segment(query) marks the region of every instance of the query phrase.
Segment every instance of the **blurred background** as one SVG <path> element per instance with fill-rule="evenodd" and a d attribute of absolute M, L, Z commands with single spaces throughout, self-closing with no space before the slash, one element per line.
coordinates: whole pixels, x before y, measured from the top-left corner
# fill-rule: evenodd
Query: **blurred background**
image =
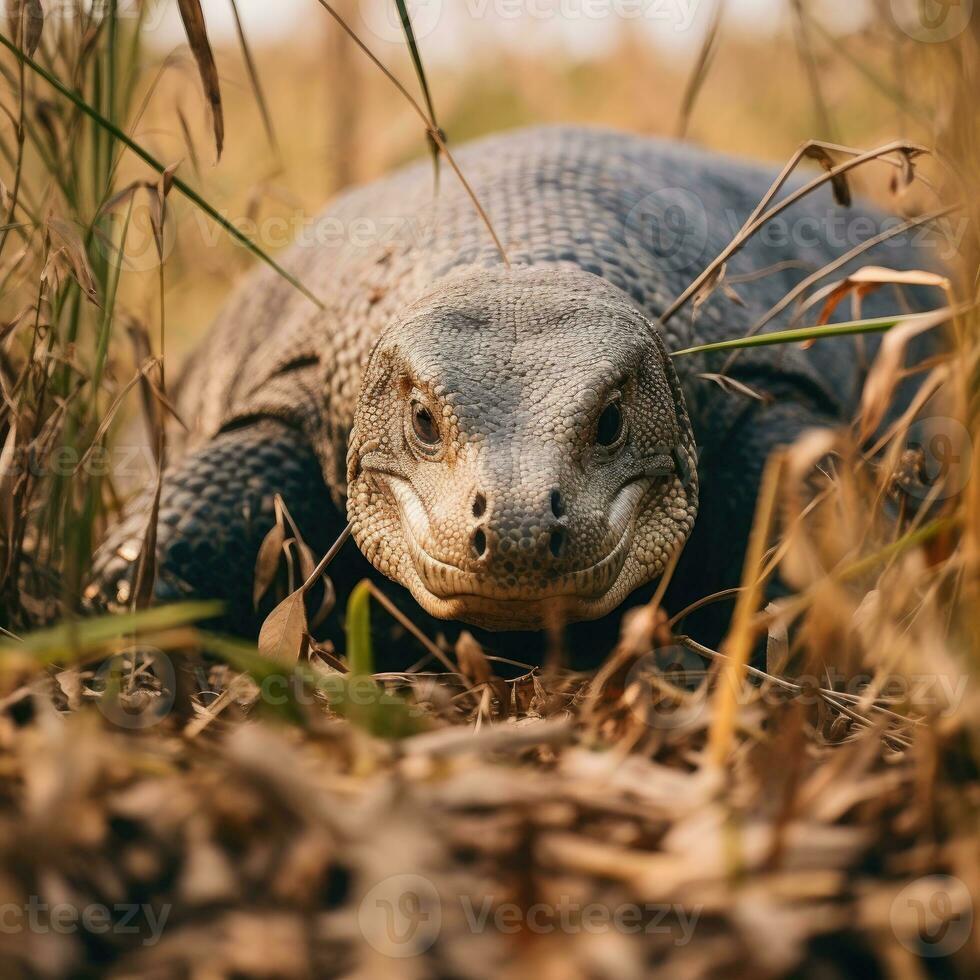
<path fill-rule="evenodd" d="M 808 137 L 867 148 L 898 136 L 932 142 L 941 123 L 932 108 L 944 75 L 934 63 L 947 33 L 968 24 L 971 0 L 923 8 L 916 1 L 650 0 L 415 0 L 410 8 L 440 123 L 452 145 L 492 131 L 541 122 L 579 122 L 688 139 L 713 149 L 781 164 Z M 349 39 L 316 0 L 237 0 L 238 24 L 230 0 L 206 0 L 203 7 L 220 74 L 226 126 L 225 152 L 216 168 L 206 107 L 175 3 L 159 2 L 145 13 L 142 77 L 147 108 L 132 134 L 166 164 L 181 162 L 178 172 L 271 253 L 287 244 L 305 220 L 346 185 L 364 182 L 428 151 L 419 120 L 391 84 Z M 252 257 L 178 196 L 171 195 L 166 282 L 168 355 L 178 355 L 200 334 Z M 337 0 L 335 7 L 358 35 L 411 91 L 418 91 L 394 5 L 383 0 Z M 159 283 L 147 203 L 132 215 L 126 248 L 129 275 L 122 277 L 121 296 L 144 323 L 157 317 Z M 871 166 L 855 174 L 855 187 L 890 207 L 910 214 L 923 206 L 916 189 L 901 200 L 888 201 L 891 168 Z M 238 30 L 247 38 L 267 104 L 272 134 L 265 132 Z"/>

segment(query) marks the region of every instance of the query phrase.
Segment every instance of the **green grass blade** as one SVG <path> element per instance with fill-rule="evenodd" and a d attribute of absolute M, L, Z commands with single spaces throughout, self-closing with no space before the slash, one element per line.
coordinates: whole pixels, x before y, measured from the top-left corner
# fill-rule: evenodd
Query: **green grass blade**
<path fill-rule="evenodd" d="M 673 357 L 705 352 L 785 344 L 815 340 L 831 337 L 885 332 L 896 326 L 928 316 L 936 315 L 946 311 L 932 311 L 925 313 L 896 316 L 792 329 L 761 334 L 686 348 L 672 353 Z"/>
<path fill-rule="evenodd" d="M 260 688 L 260 702 L 296 720 L 301 720 L 303 714 L 293 702 L 297 683 L 304 687 L 315 689 L 324 695 L 335 713 L 375 736 L 390 739 L 398 739 L 416 734 L 429 728 L 422 710 L 395 693 L 388 692 L 369 677 L 313 670 L 308 664 L 301 662 L 287 669 L 282 662 L 262 656 L 255 647 L 242 640 L 202 631 L 200 642 L 203 648 L 218 656 L 237 670 L 248 673 Z"/>
<path fill-rule="evenodd" d="M 424 68 L 405 0 L 395 0 L 415 71 L 420 85 L 431 122 L 434 127 L 437 125 L 436 116 Z"/>
<path fill-rule="evenodd" d="M 364 579 L 354 589 L 348 601 L 346 613 L 347 653 L 348 665 L 353 676 L 369 676 L 373 674 L 374 668 L 370 623 L 370 583 Z"/>
<path fill-rule="evenodd" d="M 395 0 L 399 14 L 403 31 L 423 96 L 432 129 L 439 129 L 432 98 L 420 53 L 405 0 Z M 440 170 L 440 147 L 430 132 L 427 137 L 432 159 L 434 171 L 435 189 L 438 194 Z"/>
<path fill-rule="evenodd" d="M 138 143 L 30 57 L 1 32 L 0 42 L 27 66 L 79 109 L 128 148 L 145 163 L 159 174 L 163 175 L 167 168 Z M 180 178 L 173 176 L 172 186 L 207 215 L 250 252 L 273 269 L 278 274 L 322 310 L 324 303 L 295 277 L 225 218 L 196 191 Z"/>
<path fill-rule="evenodd" d="M 6 641 L 0 644 L 0 669 L 23 667 L 28 660 L 37 665 L 58 662 L 63 659 L 72 659 L 99 648 L 112 641 L 140 632 L 160 631 L 189 624 L 215 616 L 222 610 L 219 602 L 188 602 L 157 607 L 136 613 L 116 614 L 67 622 L 28 634 L 20 641 Z"/>

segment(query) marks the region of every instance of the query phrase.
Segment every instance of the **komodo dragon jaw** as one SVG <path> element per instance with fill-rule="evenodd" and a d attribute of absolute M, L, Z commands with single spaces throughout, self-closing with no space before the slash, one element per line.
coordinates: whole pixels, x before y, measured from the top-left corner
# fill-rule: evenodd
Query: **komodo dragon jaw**
<path fill-rule="evenodd" d="M 406 586 L 430 614 L 491 629 L 535 629 L 604 616 L 636 588 L 658 576 L 692 530 L 698 505 L 695 444 L 680 385 L 661 341 L 651 324 L 616 287 L 575 267 L 556 266 L 468 270 L 445 279 L 382 332 L 365 369 L 348 447 L 348 513 L 357 545 L 379 571 Z"/>

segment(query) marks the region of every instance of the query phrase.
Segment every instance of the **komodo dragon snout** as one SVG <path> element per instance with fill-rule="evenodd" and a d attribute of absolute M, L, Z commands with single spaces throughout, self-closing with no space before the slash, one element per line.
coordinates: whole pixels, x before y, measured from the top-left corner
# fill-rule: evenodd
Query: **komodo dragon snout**
<path fill-rule="evenodd" d="M 365 367 L 348 452 L 348 514 L 358 546 L 379 571 L 404 584 L 429 613 L 492 629 L 541 628 L 557 622 L 598 618 L 616 607 L 632 590 L 656 577 L 691 532 L 697 508 L 697 476 L 694 440 L 679 382 L 659 336 L 641 312 L 614 285 L 573 267 L 555 265 L 507 270 L 479 269 L 448 277 L 389 325 L 380 337 Z"/>

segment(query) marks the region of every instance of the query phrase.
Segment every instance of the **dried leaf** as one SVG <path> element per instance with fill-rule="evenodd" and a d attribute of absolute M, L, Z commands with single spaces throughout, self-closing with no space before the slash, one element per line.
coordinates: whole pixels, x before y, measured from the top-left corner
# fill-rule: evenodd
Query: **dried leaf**
<path fill-rule="evenodd" d="M 846 174 L 840 173 L 831 178 L 831 184 L 835 201 L 843 207 L 849 207 L 852 199 Z M 810 144 L 804 151 L 804 156 L 816 161 L 829 173 L 835 168 L 835 162 L 826 149 L 818 145 Z"/>
<path fill-rule="evenodd" d="M 12 534 L 14 522 L 15 508 L 15 500 L 13 489 L 17 479 L 17 469 L 14 464 L 17 435 L 17 427 L 13 420 L 9 426 L 2 450 L 0 454 L 0 501 L 2 524 L 8 535 Z"/>
<path fill-rule="evenodd" d="M 883 285 L 900 285 L 921 286 L 942 288 L 948 293 L 950 286 L 949 280 L 944 276 L 925 270 L 897 270 L 876 266 L 866 266 L 849 275 L 834 287 L 825 301 L 817 322 L 821 326 L 828 323 L 838 305 L 849 295 L 853 294 L 859 299 L 875 291 Z M 812 339 L 802 345 L 806 350 L 816 342 Z"/>
<path fill-rule="evenodd" d="M 278 570 L 281 553 L 285 538 L 285 528 L 278 519 L 263 539 L 258 552 L 255 567 L 253 585 L 253 606 L 257 608 L 260 601 L 270 587 Z"/>
<path fill-rule="evenodd" d="M 132 603 L 134 610 L 144 609 L 150 605 L 153 597 L 157 569 L 156 554 L 157 529 L 163 477 L 164 433 L 162 428 L 158 434 L 157 475 L 150 512 L 138 562 L 135 583 L 132 598 Z"/>
<path fill-rule="evenodd" d="M 868 266 L 860 269 L 848 276 L 848 280 L 854 283 L 868 283 L 931 286 L 948 290 L 950 286 L 949 280 L 945 276 L 926 270 L 894 270 L 884 267 Z"/>
<path fill-rule="evenodd" d="M 23 48 L 29 56 L 33 57 L 41 39 L 44 22 L 44 12 L 40 0 L 11 0 L 8 6 L 8 22 L 15 42 Z"/>
<path fill-rule="evenodd" d="M 853 293 L 862 297 L 889 283 L 933 285 L 938 284 L 930 281 L 919 281 L 917 277 L 930 277 L 945 281 L 942 277 L 936 277 L 934 273 L 918 272 L 907 272 L 876 267 L 864 267 L 837 283 L 830 292 L 821 310 L 817 323 L 822 326 L 829 322 L 839 304 L 849 295 Z M 811 340 L 803 346 L 810 346 L 815 341 Z"/>
<path fill-rule="evenodd" d="M 210 106 L 217 157 L 220 161 L 224 140 L 224 121 L 218 74 L 207 32 L 205 20 L 200 0 L 178 0 L 178 6 L 192 52 L 195 58 L 206 97 Z"/>
<path fill-rule="evenodd" d="M 308 631 L 305 604 L 304 591 L 302 588 L 292 593 L 271 612 L 262 625 L 257 643 L 260 654 L 268 658 L 292 666 L 298 662 L 303 643 L 304 636 Z"/>
<path fill-rule="evenodd" d="M 891 405 L 893 393 L 902 373 L 905 352 L 912 339 L 922 333 L 946 322 L 949 318 L 949 311 L 941 311 L 937 314 L 926 315 L 895 327 L 885 335 L 864 384 L 861 400 L 861 419 L 859 438 L 862 442 L 877 430 Z"/>
<path fill-rule="evenodd" d="M 892 185 L 893 192 L 898 193 L 904 192 L 915 181 L 915 170 L 914 159 L 917 154 L 908 148 L 900 148 L 898 151 L 901 163 L 898 173 Z"/>
<path fill-rule="evenodd" d="M 336 592 L 332 581 L 330 577 L 324 573 L 321 577 L 323 585 L 323 595 L 320 605 L 310 620 L 310 629 L 315 630 L 325 621 L 327 617 L 334 608 L 336 604 Z"/>
<path fill-rule="evenodd" d="M 296 548 L 298 553 L 300 574 L 303 582 L 309 581 L 312 577 L 316 564 L 312 551 L 302 538 L 297 537 L 296 544 Z"/>
<path fill-rule="evenodd" d="M 231 6 L 240 48 L 249 77 L 250 85 L 261 115 L 269 144 L 277 158 L 281 156 L 271 113 L 261 83 L 253 55 L 246 36 L 236 0 L 231 0 Z"/>
<path fill-rule="evenodd" d="M 474 685 L 489 684 L 493 677 L 493 671 L 481 646 L 469 631 L 463 630 L 460 635 L 455 647 L 456 654 L 460 672 Z"/>
<path fill-rule="evenodd" d="M 74 710 L 82 707 L 82 694 L 83 686 L 81 680 L 79 667 L 72 667 L 59 671 L 55 676 L 55 680 L 65 697 L 69 707 Z"/>
<path fill-rule="evenodd" d="M 766 658 L 766 672 L 773 675 L 781 675 L 789 659 L 789 637 L 787 623 L 778 617 L 779 607 L 777 603 L 771 601 L 766 607 L 766 614 L 776 617 L 770 622 L 767 633 Z"/>
<path fill-rule="evenodd" d="M 694 309 L 696 310 L 708 300 L 718 286 L 723 282 L 726 271 L 726 264 L 723 263 L 712 271 L 699 288 L 694 295 L 692 303 Z"/>
<path fill-rule="evenodd" d="M 725 390 L 768 404 L 772 402 L 773 398 L 770 394 L 758 392 L 745 383 L 724 374 L 706 372 L 695 375 L 700 379 L 712 381 Z"/>
<path fill-rule="evenodd" d="M 155 243 L 159 260 L 162 264 L 166 257 L 164 241 L 164 225 L 166 218 L 166 204 L 167 198 L 173 186 L 173 178 L 178 165 L 173 164 L 166 168 L 154 187 L 155 192 L 152 198 L 151 215 L 151 225 L 153 230 Z"/>
<path fill-rule="evenodd" d="M 747 305 L 745 301 L 740 295 L 726 279 L 721 280 L 720 287 L 728 300 L 743 308 Z"/>
<path fill-rule="evenodd" d="M 99 305 L 97 288 L 85 248 L 75 228 L 71 224 L 51 216 L 46 223 L 49 233 L 53 232 L 60 242 L 60 252 L 66 256 L 72 275 L 92 303 Z"/>

